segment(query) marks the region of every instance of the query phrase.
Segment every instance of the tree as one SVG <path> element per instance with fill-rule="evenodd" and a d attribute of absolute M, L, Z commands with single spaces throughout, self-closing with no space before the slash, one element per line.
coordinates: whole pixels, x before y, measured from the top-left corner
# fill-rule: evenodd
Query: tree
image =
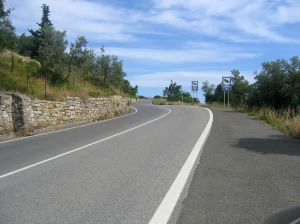
<path fill-rule="evenodd" d="M 168 91 L 167 99 L 170 101 L 176 101 L 180 100 L 182 92 L 182 87 L 181 85 L 177 85 L 177 83 L 172 81 L 171 79 L 171 82 L 168 88 L 168 89 L 167 93 Z"/>
<path fill-rule="evenodd" d="M 199 100 L 197 98 L 193 98 L 189 92 L 184 92 L 183 90 L 182 95 L 182 101 L 186 103 L 198 102 Z"/>
<path fill-rule="evenodd" d="M 206 82 L 203 82 L 202 86 L 202 90 L 204 94 L 206 104 L 207 103 L 211 103 L 215 101 L 214 93 L 215 91 L 215 87 L 212 83 L 211 85 L 208 81 L 204 81 Z"/>
<path fill-rule="evenodd" d="M 34 41 L 32 36 L 27 36 L 23 33 L 21 36 L 17 37 L 17 40 L 16 49 L 19 54 L 24 55 L 30 57 L 31 55 L 32 48 L 33 44 L 33 40 Z"/>
<path fill-rule="evenodd" d="M 38 23 L 39 28 L 36 30 L 29 30 L 32 36 L 30 37 L 32 45 L 31 52 L 31 57 L 39 60 L 45 73 L 45 83 L 47 80 L 48 77 L 51 82 L 56 84 L 60 84 L 64 81 L 63 77 L 63 73 L 65 66 L 65 51 L 67 44 L 66 37 L 66 32 L 56 31 L 49 18 L 50 14 L 49 6 L 44 4 L 41 6 L 42 10 L 42 14 L 41 23 Z M 49 72 L 50 76 L 46 77 Z M 25 39 L 25 37 L 22 38 Z"/>
<path fill-rule="evenodd" d="M 164 91 L 163 89 L 163 96 L 166 97 L 168 96 L 169 92 L 169 91 L 168 87 L 165 87 Z"/>
<path fill-rule="evenodd" d="M 5 48 L 13 50 L 15 49 L 15 41 L 16 37 L 15 33 L 15 29 L 10 20 L 9 16 L 11 12 L 11 9 L 5 10 L 4 4 L 5 2 L 4 0 L 0 0 L 0 51 L 3 51 Z"/>
<path fill-rule="evenodd" d="M 138 92 L 138 85 L 135 85 L 133 89 L 134 89 L 134 95 L 136 96 Z"/>
<path fill-rule="evenodd" d="M 80 36 L 76 39 L 75 43 L 71 43 L 70 51 L 68 55 L 68 74 L 65 79 L 65 81 L 67 81 L 71 75 L 72 73 L 73 68 L 80 70 L 84 63 L 85 59 L 85 54 L 87 43 L 88 43 L 85 37 L 84 36 Z M 73 85 L 75 85 L 75 74 L 73 74 Z"/>
<path fill-rule="evenodd" d="M 224 100 L 224 91 L 222 85 L 223 84 L 218 84 L 215 89 L 214 92 L 214 99 L 217 103 L 218 102 L 222 103 Z"/>
<path fill-rule="evenodd" d="M 121 60 L 120 62 L 116 56 L 112 56 L 111 61 L 112 61 L 110 67 L 111 65 L 110 71 L 110 75 L 108 78 L 108 83 L 118 88 L 121 88 L 123 80 L 126 75 L 126 74 L 123 70 L 123 64 Z"/>
<path fill-rule="evenodd" d="M 249 89 L 249 84 L 247 80 L 245 80 L 244 76 L 241 76 L 239 70 L 233 69 L 231 72 L 231 73 L 233 77 L 233 87 L 231 93 L 230 91 L 231 99 L 231 103 L 233 106 L 237 106 L 245 103 L 246 102 Z"/>
<path fill-rule="evenodd" d="M 100 75 L 100 77 L 103 77 L 104 85 L 106 89 L 107 91 L 108 89 L 108 84 L 107 80 L 111 72 L 111 57 L 108 55 L 103 54 L 105 53 L 105 52 L 104 48 L 101 48 L 101 55 L 98 60 Z"/>
<path fill-rule="evenodd" d="M 191 96 L 189 92 L 184 92 L 181 85 L 177 85 L 177 83 L 171 80 L 171 82 L 167 88 L 166 86 L 164 90 L 163 91 L 163 96 L 168 98 L 167 99 L 167 100 L 172 101 L 180 101 L 188 103 L 194 102 L 194 100 Z"/>
<path fill-rule="evenodd" d="M 52 83 L 54 83 L 59 84 L 63 82 L 64 56 L 64 54 L 67 44 L 67 40 L 66 42 L 65 37 L 66 33 L 64 32 L 56 31 L 52 26 L 46 25 L 45 24 L 42 31 L 44 35 L 41 41 L 38 51 L 40 61 L 44 70 L 44 71 L 49 72 L 49 70 L 51 71 L 51 75 L 50 79 Z"/>
<path fill-rule="evenodd" d="M 257 99 L 256 106 L 268 106 L 277 109 L 288 107 L 291 103 L 291 97 L 289 93 L 289 63 L 285 60 L 277 60 L 274 62 L 268 62 L 262 63 L 263 70 L 255 77 L 256 80 L 254 88 L 257 92 Z"/>
<path fill-rule="evenodd" d="M 94 51 L 89 49 L 85 49 L 83 53 L 83 60 L 81 68 L 82 75 L 84 80 L 84 85 L 85 87 L 85 83 L 86 79 L 90 77 L 90 76 L 93 72 L 94 65 L 95 59 L 95 55 Z"/>
<path fill-rule="evenodd" d="M 33 38 L 33 43 L 31 51 L 31 57 L 37 59 L 41 58 L 40 57 L 39 53 L 40 45 L 41 45 L 43 40 L 45 37 L 45 33 L 44 33 L 46 25 L 48 27 L 53 27 L 52 23 L 49 18 L 50 16 L 50 10 L 48 5 L 44 4 L 41 6 L 42 10 L 42 14 L 41 23 L 37 23 L 37 24 L 39 28 L 36 30 L 29 29 L 29 31 L 31 34 Z"/>
<path fill-rule="evenodd" d="M 295 108 L 300 105 L 300 62 L 299 57 L 292 57 L 290 60 L 289 75 L 289 79 L 288 84 L 289 82 L 288 94 L 290 95 L 291 101 L 291 106 Z"/>

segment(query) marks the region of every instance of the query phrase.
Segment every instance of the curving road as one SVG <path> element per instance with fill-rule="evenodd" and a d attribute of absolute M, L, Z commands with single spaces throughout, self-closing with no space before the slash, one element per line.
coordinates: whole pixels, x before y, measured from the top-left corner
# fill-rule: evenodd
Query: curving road
<path fill-rule="evenodd" d="M 148 223 L 180 171 L 207 124 L 210 116 L 208 110 L 192 107 L 159 107 L 148 104 L 136 104 L 137 112 L 128 116 L 108 121 L 12 141 L 0 143 L 0 223 L 11 224 L 52 223 Z"/>

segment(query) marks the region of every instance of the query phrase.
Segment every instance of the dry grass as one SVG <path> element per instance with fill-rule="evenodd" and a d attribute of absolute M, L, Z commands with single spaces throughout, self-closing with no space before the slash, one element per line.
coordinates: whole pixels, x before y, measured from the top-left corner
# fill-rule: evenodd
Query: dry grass
<path fill-rule="evenodd" d="M 287 125 L 291 136 L 292 136 L 296 138 L 300 139 L 300 116 L 297 116 L 288 121 Z"/>
<path fill-rule="evenodd" d="M 300 116 L 296 114 L 297 113 L 293 110 L 289 108 L 279 111 L 269 108 L 253 108 L 250 110 L 245 107 L 240 107 L 235 110 L 242 112 L 247 112 L 249 115 L 254 116 L 259 119 L 262 120 L 266 121 L 266 123 L 270 124 L 273 128 L 277 129 L 295 138 L 296 138 L 300 139 Z"/>
<path fill-rule="evenodd" d="M 273 109 L 264 107 L 265 108 L 248 108 L 244 105 L 241 105 L 232 109 L 236 111 L 244 113 L 248 113 L 251 116 L 253 116 L 259 119 L 264 121 L 272 126 L 272 127 L 281 131 L 292 137 L 300 139 L 300 105 L 296 111 L 290 108 L 284 109 L 286 110 L 277 111 Z M 225 108 L 223 104 L 217 103 L 211 103 L 213 104 L 208 104 L 204 105 L 205 107 L 216 108 Z"/>
<path fill-rule="evenodd" d="M 123 92 L 111 86 L 107 89 L 102 86 L 94 84 L 88 81 L 84 81 L 81 75 L 75 73 L 75 85 L 73 85 L 73 77 L 71 77 L 71 80 L 60 86 L 53 85 L 47 80 L 46 87 L 46 98 L 45 95 L 45 82 L 42 74 L 39 74 L 40 64 L 36 61 L 26 57 L 21 56 L 11 52 L 5 52 L 0 53 L 0 90 L 13 91 L 17 91 L 37 99 L 59 100 L 68 96 L 76 96 L 81 98 L 92 97 L 102 97 L 114 95 L 120 95 L 124 96 Z M 27 68 L 29 72 L 27 77 Z"/>

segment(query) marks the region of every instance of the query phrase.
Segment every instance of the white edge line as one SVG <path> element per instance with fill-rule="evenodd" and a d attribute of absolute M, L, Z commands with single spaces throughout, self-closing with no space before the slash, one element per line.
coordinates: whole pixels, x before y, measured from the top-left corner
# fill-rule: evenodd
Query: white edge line
<path fill-rule="evenodd" d="M 198 159 L 201 155 L 203 148 L 212 128 L 213 118 L 213 114 L 210 109 L 205 108 L 209 113 L 209 120 L 205 128 L 192 150 L 176 178 L 172 184 L 164 198 L 152 217 L 149 224 L 166 224 L 168 223 L 175 208 L 178 202 L 188 180 L 191 173 Z"/>
<path fill-rule="evenodd" d="M 16 141 L 39 136 L 55 133 L 78 128 L 86 126 L 88 126 L 92 125 L 109 121 L 125 117 L 130 116 L 138 112 L 139 111 L 135 108 L 131 106 L 131 107 L 134 111 L 134 112 L 124 115 L 112 118 L 99 121 L 95 122 L 93 122 L 76 126 L 67 128 L 63 128 L 59 130 L 50 131 L 42 133 L 36 134 L 30 136 L 22 137 L 14 139 L 3 141 L 0 142 L 0 144 Z M 68 124 L 72 125 L 71 123 Z"/>
<path fill-rule="evenodd" d="M 37 166 L 48 162 L 67 155 L 86 148 L 96 144 L 115 137 L 131 131 L 146 125 L 156 121 L 166 116 L 172 112 L 170 109 L 166 108 L 163 108 L 168 110 L 168 112 L 167 113 L 161 116 L 142 124 L 126 130 L 110 136 L 88 144 L 72 150 L 58 155 L 39 162 L 33 164 L 7 173 L 0 176 L 0 179 L 4 178 L 23 171 Z"/>

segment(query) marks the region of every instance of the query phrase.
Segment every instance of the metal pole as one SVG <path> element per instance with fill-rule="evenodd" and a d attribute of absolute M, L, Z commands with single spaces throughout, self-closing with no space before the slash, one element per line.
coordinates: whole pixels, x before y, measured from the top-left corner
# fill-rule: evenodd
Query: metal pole
<path fill-rule="evenodd" d="M 224 92 L 224 107 L 226 106 L 225 97 L 226 99 L 225 93 L 225 89 Z"/>
<path fill-rule="evenodd" d="M 27 80 L 27 89 L 29 89 L 29 73 L 28 64 L 26 68 Z"/>
<path fill-rule="evenodd" d="M 229 94 L 230 96 L 230 91 L 228 89 L 228 106 L 230 106 L 230 99 Z"/>
<path fill-rule="evenodd" d="M 45 72 L 45 84 L 44 82 L 45 86 L 45 90 L 44 88 L 45 91 L 44 93 L 45 95 L 45 100 L 47 97 L 47 69 Z"/>

